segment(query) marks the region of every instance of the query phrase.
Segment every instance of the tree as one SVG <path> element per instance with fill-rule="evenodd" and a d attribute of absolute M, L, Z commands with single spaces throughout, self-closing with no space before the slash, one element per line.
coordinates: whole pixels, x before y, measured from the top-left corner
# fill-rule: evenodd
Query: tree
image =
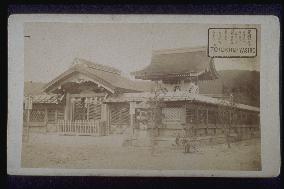
<path fill-rule="evenodd" d="M 163 127 L 162 120 L 164 116 L 163 117 L 162 110 L 162 104 L 164 100 L 164 97 L 163 97 L 166 93 L 167 92 L 166 89 L 161 86 L 161 84 L 156 81 L 156 83 L 155 87 L 152 92 L 153 94 L 153 96 L 148 99 L 147 104 L 149 104 L 150 108 L 149 108 L 151 116 L 151 117 L 148 124 L 151 125 L 152 131 L 153 136 L 159 136 L 159 128 Z"/>
<path fill-rule="evenodd" d="M 220 100 L 220 102 L 218 106 L 218 112 L 217 121 L 223 126 L 223 130 L 225 134 L 227 146 L 228 146 L 229 149 L 231 146 L 230 135 L 231 137 L 230 132 L 232 124 L 235 120 L 234 121 L 234 116 L 237 112 L 237 106 L 236 99 L 233 94 L 230 94 L 230 96 L 229 100 L 223 100 L 225 99 Z"/>

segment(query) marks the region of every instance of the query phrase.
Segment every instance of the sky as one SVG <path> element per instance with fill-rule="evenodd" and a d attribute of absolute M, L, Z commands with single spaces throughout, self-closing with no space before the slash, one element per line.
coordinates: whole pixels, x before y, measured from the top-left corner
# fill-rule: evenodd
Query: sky
<path fill-rule="evenodd" d="M 44 82 L 48 82 L 69 68 L 75 58 L 82 58 L 93 62 L 110 66 L 120 69 L 128 77 L 130 72 L 139 70 L 150 64 L 153 50 L 182 48 L 189 47 L 207 47 L 208 39 L 208 31 L 209 25 L 203 24 L 130 24 L 113 23 L 107 24 L 101 23 L 89 24 L 81 23 L 25 23 L 24 32 L 25 40 L 24 48 L 25 60 L 25 81 Z M 251 59 L 244 58 L 240 59 L 215 59 L 216 70 L 226 69 L 259 70 L 259 66 L 258 59 Z"/>

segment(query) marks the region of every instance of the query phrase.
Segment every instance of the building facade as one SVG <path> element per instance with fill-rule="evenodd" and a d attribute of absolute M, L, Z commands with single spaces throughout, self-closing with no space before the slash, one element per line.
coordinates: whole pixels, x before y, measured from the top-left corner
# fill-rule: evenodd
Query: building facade
<path fill-rule="evenodd" d="M 66 134 L 99 135 L 109 135 L 115 133 L 123 133 L 126 129 L 130 129 L 134 132 L 142 128 L 147 130 L 157 127 L 159 136 L 171 137 L 179 133 L 189 132 L 195 136 L 201 136 L 216 135 L 224 133 L 224 125 L 230 125 L 229 132 L 237 134 L 244 133 L 253 133 L 259 131 L 259 108 L 252 106 L 237 103 L 234 95 L 224 100 L 221 96 L 215 94 L 215 98 L 209 95 L 200 94 L 202 84 L 218 79 L 219 75 L 215 68 L 214 60 L 208 57 L 205 48 L 190 48 L 186 49 L 163 50 L 154 52 L 150 63 L 145 69 L 132 73 L 137 81 L 131 80 L 123 76 L 120 71 L 114 68 L 94 63 L 81 59 L 75 59 L 71 67 L 48 83 L 43 86 L 42 93 L 34 95 L 27 95 L 28 98 L 32 98 L 32 109 L 24 109 L 24 124 L 43 132 L 56 132 Z M 137 82 L 139 80 L 149 80 L 149 82 Z M 158 126 L 152 123 L 158 120 Z"/>
<path fill-rule="evenodd" d="M 189 48 L 185 49 L 161 50 L 153 53 L 151 64 L 142 70 L 132 73 L 136 79 L 150 80 L 155 82 L 161 92 L 160 97 L 160 107 L 162 114 L 162 123 L 163 127 L 159 133 L 163 133 L 166 136 L 170 136 L 180 131 L 190 130 L 196 136 L 204 136 L 221 134 L 227 132 L 224 126 L 230 127 L 228 132 L 234 134 L 239 135 L 242 133 L 251 133 L 259 131 L 259 108 L 239 103 L 239 95 L 232 93 L 225 95 L 225 93 L 219 95 L 213 94 L 200 94 L 199 86 L 203 87 L 202 90 L 204 93 L 204 84 L 207 84 L 207 88 L 214 83 L 220 76 L 216 70 L 213 59 L 207 56 L 206 48 Z M 223 85 L 212 85 L 215 87 L 224 91 Z"/>

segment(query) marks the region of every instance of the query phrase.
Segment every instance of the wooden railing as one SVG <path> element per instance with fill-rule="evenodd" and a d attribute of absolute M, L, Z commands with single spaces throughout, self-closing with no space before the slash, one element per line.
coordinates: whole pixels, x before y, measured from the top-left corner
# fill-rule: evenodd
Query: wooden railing
<path fill-rule="evenodd" d="M 219 124 L 193 124 L 189 125 L 187 124 L 183 124 L 183 128 L 186 133 L 193 136 L 212 136 L 222 134 L 224 134 L 226 129 L 230 132 L 228 133 L 231 135 L 244 135 L 259 131 L 259 125 L 233 125 L 227 126 Z"/>
<path fill-rule="evenodd" d="M 59 134 L 64 135 L 86 135 L 99 136 L 103 136 L 108 135 L 108 134 L 105 121 L 98 121 L 78 120 L 72 121 L 70 120 L 59 120 L 57 123 L 57 130 Z"/>

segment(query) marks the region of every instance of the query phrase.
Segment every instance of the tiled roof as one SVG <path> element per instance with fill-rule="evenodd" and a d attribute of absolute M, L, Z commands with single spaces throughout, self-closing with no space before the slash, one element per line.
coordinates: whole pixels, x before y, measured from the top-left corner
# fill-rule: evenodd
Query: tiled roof
<path fill-rule="evenodd" d="M 78 59 L 77 57 L 74 61 L 74 65 L 66 71 L 50 82 L 45 86 L 44 91 L 48 92 L 50 87 L 51 87 L 57 83 L 64 79 L 69 75 L 75 73 L 73 72 L 77 72 L 88 75 L 90 77 L 96 80 L 99 80 L 102 84 L 107 86 L 108 87 L 113 90 L 120 90 L 136 92 L 148 90 L 148 89 L 143 88 L 143 85 L 139 85 L 134 81 L 121 75 L 121 72 L 117 69 L 108 66 L 104 66 L 100 64 L 93 63 L 89 61 L 82 59 Z"/>
<path fill-rule="evenodd" d="M 142 79 L 149 79 L 153 80 L 165 77 L 165 78 L 174 77 L 186 77 L 192 74 L 196 74 L 200 76 L 200 79 L 214 79 L 218 77 L 214 64 L 211 58 L 207 56 L 207 48 L 182 48 L 184 49 L 164 50 L 157 51 L 153 53 L 151 63 L 147 67 L 142 70 L 131 73 L 137 78 Z"/>
<path fill-rule="evenodd" d="M 197 94 L 190 94 L 187 92 L 168 92 L 165 94 L 161 94 L 160 97 L 163 98 L 163 101 L 186 101 L 184 100 L 190 101 L 194 101 L 211 104 L 222 105 L 227 106 L 229 105 L 229 101 L 219 99 L 201 95 Z M 146 92 L 142 92 L 144 93 L 125 93 L 120 95 L 120 96 L 108 98 L 106 101 L 109 102 L 132 102 L 130 101 L 137 102 L 144 102 L 148 100 L 149 98 L 153 98 L 154 97 L 154 93 Z M 257 107 L 255 107 L 243 104 L 236 104 L 236 107 L 242 109 L 259 112 L 261 110 Z"/>
<path fill-rule="evenodd" d="M 63 96 L 55 94 L 42 94 L 40 95 L 33 95 L 31 96 L 33 104 L 34 103 L 50 104 L 56 104 L 60 103 L 61 99 L 62 101 Z"/>

